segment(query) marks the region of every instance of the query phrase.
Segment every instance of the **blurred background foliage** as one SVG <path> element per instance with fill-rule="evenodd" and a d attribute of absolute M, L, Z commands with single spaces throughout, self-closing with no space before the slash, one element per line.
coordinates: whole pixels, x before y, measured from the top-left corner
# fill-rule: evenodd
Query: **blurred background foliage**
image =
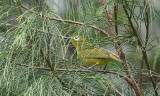
<path fill-rule="evenodd" d="M 102 0 L 18 0 L 20 3 L 16 3 L 17 0 L 0 0 L 0 95 L 3 96 L 57 96 L 102 96 L 117 96 L 121 95 L 128 96 L 135 96 L 134 90 L 132 88 L 125 80 L 117 75 L 94 72 L 79 72 L 57 71 L 50 71 L 48 64 L 52 65 L 53 69 L 77 69 L 81 70 L 89 67 L 79 60 L 78 61 L 74 46 L 68 40 L 64 40 L 64 36 L 72 36 L 78 34 L 82 35 L 91 42 L 105 48 L 117 53 L 114 47 L 114 42 L 110 41 L 117 37 L 122 43 L 122 48 L 126 54 L 127 62 L 130 66 L 133 74 L 137 82 L 139 81 L 140 66 L 143 59 L 141 52 L 142 48 L 137 43 L 137 37 L 134 36 L 133 31 L 129 26 L 123 7 L 123 3 L 120 1 L 125 1 L 129 5 L 126 5 L 129 10 L 133 10 L 133 20 L 135 20 L 134 25 L 137 29 L 142 42 L 145 42 L 145 36 L 146 32 L 145 23 L 145 15 L 146 10 L 142 0 L 107 0 L 106 5 L 102 4 Z M 159 55 L 160 51 L 160 34 L 159 30 L 160 22 L 160 0 L 147 0 L 147 7 L 149 11 L 149 19 L 150 29 L 149 38 L 147 46 L 148 59 L 154 73 L 153 76 L 155 76 L 157 84 L 157 88 L 159 88 L 160 59 Z M 84 26 L 80 26 L 75 24 L 56 21 L 44 16 L 59 18 L 58 19 L 70 20 L 84 23 L 87 25 L 94 25 L 110 33 L 107 23 L 108 21 L 105 16 L 104 11 L 105 6 L 107 5 L 108 11 L 111 12 L 114 6 L 113 2 L 119 6 L 118 11 L 118 18 L 119 34 L 109 38 L 100 32 L 90 27 Z M 143 75 L 143 84 L 145 96 L 152 96 L 154 93 L 152 85 L 147 76 L 148 75 L 148 71 L 144 63 Z M 108 65 L 107 70 L 114 70 L 121 74 L 125 73 L 123 69 L 118 62 L 111 62 L 113 63 Z M 21 5 L 26 6 L 29 10 L 22 8 Z M 95 70 L 102 70 L 102 68 L 95 68 Z M 33 13 L 29 11 L 34 11 Z"/>

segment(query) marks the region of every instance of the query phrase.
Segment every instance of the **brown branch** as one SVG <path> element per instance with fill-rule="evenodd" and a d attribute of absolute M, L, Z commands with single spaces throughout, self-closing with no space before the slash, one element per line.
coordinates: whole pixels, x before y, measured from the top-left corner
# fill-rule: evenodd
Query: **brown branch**
<path fill-rule="evenodd" d="M 128 12 L 127 9 L 123 3 L 123 8 L 128 19 L 130 26 L 132 29 L 134 33 L 134 34 L 137 38 L 138 43 L 141 47 L 142 46 L 141 41 L 137 32 L 137 31 L 133 25 L 131 18 L 131 17 Z"/>
<path fill-rule="evenodd" d="M 146 7 L 145 11 L 146 19 L 146 38 L 145 47 L 147 45 L 149 37 L 149 19 L 148 8 L 146 4 L 146 0 L 144 0 L 144 7 Z"/>
<path fill-rule="evenodd" d="M 138 36 L 138 35 L 132 23 L 131 24 L 132 20 L 131 22 L 131 17 L 129 15 L 127 11 L 127 8 L 126 10 L 124 5 L 123 4 L 123 9 L 124 9 L 126 16 L 127 14 L 128 19 L 133 31 L 135 32 L 136 36 Z M 137 95 L 140 96 L 144 96 L 143 92 L 142 94 L 140 90 L 140 89 L 137 85 L 135 80 L 133 78 L 133 82 L 135 86 L 134 85 L 134 89 Z M 138 38 L 138 44 L 141 44 L 140 40 Z"/>
<path fill-rule="evenodd" d="M 50 67 L 48 68 L 39 68 L 41 67 L 37 68 L 39 67 L 33 67 L 35 68 L 48 70 L 55 71 L 57 71 L 53 69 L 52 64 L 49 57 L 48 56 L 46 57 L 41 49 L 40 52 L 42 56 L 46 61 L 48 66 Z M 71 88 L 64 83 L 58 75 L 57 78 L 58 80 L 63 86 L 64 87 L 71 89 Z M 73 90 L 74 93 L 78 93 L 77 90 Z M 81 94 L 83 96 L 87 96 L 85 94 Z"/>
<path fill-rule="evenodd" d="M 102 70 L 91 70 L 85 69 L 81 70 L 73 69 L 55 69 L 55 71 L 62 71 L 75 72 L 96 72 L 105 73 L 109 73 L 117 75 L 124 78 L 128 81 L 130 81 L 130 79 L 124 75 L 122 74 L 120 74 L 114 71 L 110 71 Z"/>
<path fill-rule="evenodd" d="M 53 70 L 49 67 L 48 68 L 42 67 L 33 66 L 31 67 L 25 64 L 20 63 L 16 63 L 16 64 L 21 66 L 25 66 L 29 68 L 40 69 L 47 70 L 51 70 L 49 71 Z M 61 78 L 57 76 L 57 78 L 59 81 L 63 86 L 64 87 L 71 89 L 70 87 L 66 86 L 66 84 L 60 79 Z M 74 93 L 79 93 L 75 90 L 73 90 Z M 87 96 L 85 94 L 81 94 L 83 96 Z"/>
<path fill-rule="evenodd" d="M 127 63 L 125 67 L 127 71 L 127 75 L 128 74 L 131 81 L 131 85 L 135 91 L 135 93 L 139 96 L 144 96 L 143 93 L 141 93 L 140 89 L 137 84 L 132 74 L 131 75 L 131 71 L 128 64 Z M 125 64 L 125 63 L 124 62 L 124 64 Z"/>
<path fill-rule="evenodd" d="M 52 72 L 53 70 L 52 64 L 48 56 L 45 56 L 42 50 L 40 50 L 41 56 L 46 60 L 47 64 L 49 67 Z"/>
<path fill-rule="evenodd" d="M 118 9 L 118 5 L 115 5 L 114 10 L 114 14 L 115 18 L 114 16 L 115 20 L 115 31 L 117 35 L 118 33 L 118 27 L 117 20 L 118 16 L 117 18 Z"/>
<path fill-rule="evenodd" d="M 135 87 L 136 83 L 132 81 L 135 79 L 130 79 L 130 78 L 122 74 L 118 73 L 114 71 L 98 70 L 94 70 L 82 69 L 83 70 L 75 69 L 54 69 L 54 71 L 65 72 L 63 71 L 72 72 L 93 72 L 106 73 L 104 74 L 108 73 L 112 74 L 117 75 L 123 78 L 136 90 L 135 88 L 136 86 Z M 51 68 L 46 68 L 38 67 L 34 66 L 30 67 L 29 66 L 25 64 L 17 63 L 19 65 L 26 66 L 30 68 L 40 69 L 47 70 L 51 70 Z M 66 85 L 62 83 L 64 82 L 61 82 L 61 80 L 58 76 L 58 78 L 60 81 L 63 85 Z"/>
<path fill-rule="evenodd" d="M 143 48 L 142 52 L 144 61 L 145 61 L 146 65 L 148 70 L 151 71 L 151 68 L 148 61 L 148 57 L 146 51 L 146 46 L 144 46 L 141 42 L 140 38 L 137 32 L 137 31 L 133 25 L 133 23 L 131 19 L 131 15 L 130 17 L 129 14 L 125 5 L 125 2 L 122 0 L 123 4 L 123 8 L 128 19 L 129 23 L 130 24 L 132 29 L 134 33 L 137 38 L 138 45 Z M 158 93 L 156 88 L 156 84 L 154 78 L 153 79 L 152 74 L 153 73 L 149 72 L 150 79 L 154 88 L 155 92 L 155 95 L 158 96 Z M 147 27 L 148 32 L 147 30 L 146 35 L 150 32 L 149 31 Z M 146 26 L 149 27 L 149 25 Z M 147 37 L 148 39 L 148 36 Z"/>
<path fill-rule="evenodd" d="M 15 1 L 18 6 L 18 9 L 21 15 L 22 13 L 23 15 L 23 12 L 21 8 L 21 5 L 20 0 L 14 0 L 14 3 Z M 22 18 L 25 20 L 25 17 Z"/>
<path fill-rule="evenodd" d="M 108 11 L 107 6 L 105 6 L 105 10 L 104 10 L 106 18 L 108 19 L 107 25 L 109 26 L 110 32 L 112 36 L 116 36 L 114 35 L 118 34 L 118 29 L 117 18 L 118 6 L 117 4 L 114 8 L 115 20 L 115 33 L 114 31 L 114 27 L 113 23 L 114 25 L 111 12 Z M 116 44 L 115 45 L 116 50 L 117 50 L 120 48 L 119 52 L 118 50 L 118 56 L 119 55 L 121 60 L 125 61 L 125 54 L 121 47 L 121 45 L 120 41 L 116 41 L 118 40 L 116 37 L 115 41 L 119 42 Z M 105 0 L 103 0 L 103 5 L 105 5 L 107 1 Z"/>
<path fill-rule="evenodd" d="M 117 75 L 124 78 L 132 87 L 133 85 L 132 84 L 132 80 L 126 76 L 122 74 L 116 73 L 118 72 L 111 71 L 101 70 L 97 70 L 93 71 L 92 69 L 92 71 L 87 69 L 82 70 L 72 69 L 55 69 L 55 71 L 62 71 L 75 72 L 95 72 L 106 73 L 104 74 L 109 73 L 116 75 Z"/>
<path fill-rule="evenodd" d="M 146 51 L 142 50 L 143 55 L 143 59 L 144 59 L 147 66 L 147 68 L 149 71 L 150 80 L 151 80 L 155 93 L 156 96 L 159 96 L 157 91 L 156 84 L 156 83 L 153 77 L 152 78 L 151 68 L 148 61 L 148 57 Z"/>
<path fill-rule="evenodd" d="M 97 30 L 98 31 L 99 31 L 108 37 L 109 37 L 109 35 L 106 31 L 102 29 L 97 27 L 98 26 L 91 25 L 87 25 L 84 23 L 75 21 L 67 20 L 60 19 L 53 17 L 49 17 L 45 15 L 41 14 L 38 14 L 39 16 L 47 18 L 51 20 L 55 20 L 56 21 L 70 23 L 84 26 L 87 26 Z M 38 13 L 36 12 L 31 10 L 25 6 L 24 5 L 20 5 L 21 7 L 27 10 L 32 13 Z M 15 3 L 17 3 L 16 1 Z"/>
<path fill-rule="evenodd" d="M 115 34 L 113 26 L 114 23 L 113 22 L 112 15 L 108 10 L 107 6 L 105 6 L 104 10 L 107 21 L 108 19 L 107 24 L 109 27 L 110 32 L 113 37 Z M 103 0 L 103 5 L 105 5 L 107 1 L 105 0 Z"/>
<path fill-rule="evenodd" d="M 143 93 L 141 93 L 140 89 L 137 84 L 132 74 L 131 75 L 131 71 L 128 64 L 126 64 L 126 60 L 124 50 L 123 52 L 122 47 L 119 52 L 119 54 L 120 58 L 124 61 L 123 62 L 122 64 L 126 67 L 124 67 L 127 71 L 127 75 L 129 76 L 130 80 L 130 84 L 134 90 L 137 95 L 142 96 L 143 96 Z M 118 26 L 116 22 L 115 24 L 117 25 L 115 27 L 116 33 L 114 32 L 113 27 L 113 22 L 111 13 L 108 12 L 107 7 L 106 5 L 105 10 L 106 19 L 107 17 L 110 22 L 108 24 L 111 34 L 113 37 L 117 32 L 118 34 Z M 116 50 L 119 50 L 117 49 L 121 47 L 121 44 L 119 40 L 118 42 L 119 43 L 115 45 Z M 115 20 L 117 20 L 117 10 L 115 7 L 116 10 L 114 10 L 115 14 Z M 103 0 L 103 5 L 106 4 L 107 1 L 105 0 Z M 115 39 L 116 41 L 118 40 L 117 39 Z"/>
<path fill-rule="evenodd" d="M 115 5 L 114 9 L 114 13 L 115 19 L 114 17 L 115 21 L 115 30 L 116 34 L 118 34 L 118 30 L 117 17 L 118 9 L 118 5 Z M 125 62 L 125 54 L 123 50 L 121 49 L 123 48 L 120 48 L 120 51 L 118 51 L 119 56 L 120 56 L 121 60 L 124 60 Z M 115 46 L 117 50 L 118 50 L 119 47 L 121 47 L 121 44 L 119 40 L 118 42 Z"/>
<path fill-rule="evenodd" d="M 141 92 L 144 93 L 143 90 L 143 65 L 144 61 L 143 63 L 144 60 L 142 60 L 141 64 L 141 68 L 140 77 L 139 84 Z"/>
<path fill-rule="evenodd" d="M 113 74 L 117 75 L 116 74 L 118 75 L 120 75 L 116 73 L 118 72 L 114 73 L 112 73 L 116 71 L 111 71 L 101 70 L 93 70 L 81 69 L 83 70 L 75 69 L 53 69 L 56 71 L 62 71 L 75 72 L 95 72 L 104 73 L 104 72 Z M 26 64 L 20 63 L 15 63 L 18 65 L 22 66 L 26 66 L 28 68 L 40 69 L 45 70 L 52 70 L 48 67 L 40 67 L 34 66 L 30 66 Z M 125 77 L 129 80 L 130 79 L 126 76 L 122 74 L 121 73 L 120 77 Z M 144 74 L 142 73 L 144 76 L 149 77 L 148 74 Z M 158 74 L 154 74 L 156 75 Z M 159 76 L 157 76 L 157 77 L 158 77 Z"/>
<path fill-rule="evenodd" d="M 151 50 L 159 44 L 156 44 L 154 45 L 150 48 L 146 50 L 146 52 Z"/>
<path fill-rule="evenodd" d="M 143 91 L 143 66 L 144 60 L 142 60 L 141 63 L 141 69 L 140 76 L 139 85 L 142 93 Z M 148 17 L 148 13 L 145 9 L 146 13 L 146 20 L 147 18 L 146 23 L 147 23 L 146 27 L 147 31 L 146 32 L 146 38 L 145 47 L 147 45 L 148 39 L 149 33 L 148 35 L 149 31 L 149 26 L 148 22 L 149 24 Z M 146 6 L 146 1 L 144 0 L 144 6 Z M 137 24 L 138 26 L 138 23 Z"/>
<path fill-rule="evenodd" d="M 51 70 L 51 68 L 47 67 L 49 68 L 43 67 L 32 66 L 30 67 L 29 65 L 21 63 L 16 63 L 16 64 L 21 66 L 25 66 L 29 68 L 40 69 L 47 70 Z"/>
<path fill-rule="evenodd" d="M 124 78 L 128 81 L 130 81 L 130 79 L 126 76 L 122 74 L 120 74 L 114 71 L 98 70 L 94 70 L 82 69 L 83 70 L 75 69 L 54 69 L 54 71 L 58 71 L 62 72 L 60 71 L 64 72 L 62 71 L 73 72 L 95 72 L 106 73 L 110 73 L 116 75 L 117 75 Z M 18 65 L 25 66 L 29 68 L 41 69 L 46 70 L 51 70 L 50 66 L 49 68 L 41 67 L 33 66 L 31 67 L 28 65 L 20 63 L 15 63 Z"/>

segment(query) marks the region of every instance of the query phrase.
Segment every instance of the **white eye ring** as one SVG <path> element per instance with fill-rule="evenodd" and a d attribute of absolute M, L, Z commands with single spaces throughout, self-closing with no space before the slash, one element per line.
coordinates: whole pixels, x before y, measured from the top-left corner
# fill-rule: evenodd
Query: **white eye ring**
<path fill-rule="evenodd" d="M 75 38 L 74 36 L 74 40 L 77 41 L 80 39 L 77 35 Z"/>

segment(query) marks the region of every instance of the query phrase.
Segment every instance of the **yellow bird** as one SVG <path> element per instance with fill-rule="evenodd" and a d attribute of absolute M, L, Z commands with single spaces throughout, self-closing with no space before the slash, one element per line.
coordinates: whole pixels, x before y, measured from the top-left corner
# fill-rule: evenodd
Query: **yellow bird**
<path fill-rule="evenodd" d="M 81 35 L 78 35 L 70 37 L 71 41 L 75 47 L 77 51 L 78 58 L 84 62 L 86 64 L 90 66 L 89 69 L 93 67 L 94 66 L 105 66 L 104 69 L 105 69 L 107 64 L 111 61 L 115 60 L 116 61 L 121 61 L 119 57 L 119 56 L 112 52 L 104 48 L 97 46 L 99 45 L 94 45 L 88 41 L 84 39 Z M 69 37 L 65 37 L 66 39 Z"/>

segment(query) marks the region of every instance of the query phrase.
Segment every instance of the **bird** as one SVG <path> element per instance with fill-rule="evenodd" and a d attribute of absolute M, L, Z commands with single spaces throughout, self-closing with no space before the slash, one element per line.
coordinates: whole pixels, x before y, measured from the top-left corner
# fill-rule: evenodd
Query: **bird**
<path fill-rule="evenodd" d="M 91 66 L 87 69 L 90 69 L 95 66 L 105 66 L 104 69 L 105 70 L 108 63 L 112 61 L 117 61 L 121 62 L 120 57 L 116 54 L 104 48 L 97 45 L 95 45 L 90 42 L 84 38 L 83 37 L 82 35 L 76 35 L 69 37 L 65 37 L 65 39 L 71 39 L 72 44 L 73 44 L 76 49 L 77 53 L 79 59 L 89 66 Z"/>

